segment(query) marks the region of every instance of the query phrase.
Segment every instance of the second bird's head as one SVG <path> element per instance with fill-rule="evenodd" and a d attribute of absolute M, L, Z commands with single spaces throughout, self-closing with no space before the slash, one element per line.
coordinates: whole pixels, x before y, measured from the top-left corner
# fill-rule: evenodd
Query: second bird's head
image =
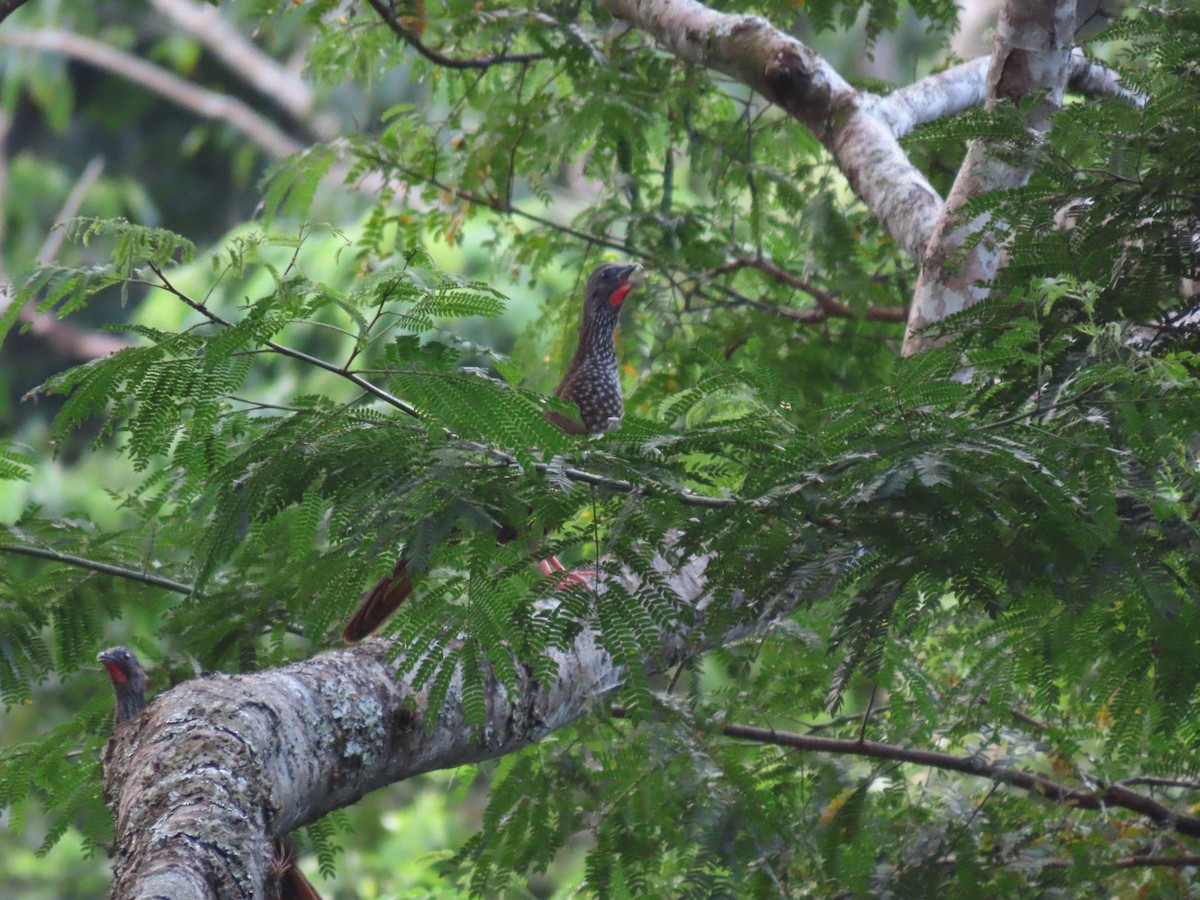
<path fill-rule="evenodd" d="M 633 286 L 630 277 L 641 267 L 637 264 L 621 264 L 607 263 L 598 267 L 589 277 L 585 293 L 585 315 L 591 317 L 598 316 L 615 320 L 627 295 Z"/>

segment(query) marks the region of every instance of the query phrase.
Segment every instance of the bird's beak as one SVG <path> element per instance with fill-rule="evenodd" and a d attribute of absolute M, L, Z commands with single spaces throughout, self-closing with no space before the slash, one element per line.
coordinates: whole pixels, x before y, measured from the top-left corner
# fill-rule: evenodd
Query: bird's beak
<path fill-rule="evenodd" d="M 630 277 L 636 272 L 641 269 L 641 264 L 633 263 L 623 267 L 618 273 L 619 283 L 624 284 L 628 282 Z"/>

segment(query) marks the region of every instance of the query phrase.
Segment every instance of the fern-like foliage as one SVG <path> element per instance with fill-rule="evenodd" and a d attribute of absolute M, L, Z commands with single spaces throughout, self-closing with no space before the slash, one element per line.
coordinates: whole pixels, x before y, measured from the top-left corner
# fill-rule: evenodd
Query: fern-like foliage
<path fill-rule="evenodd" d="M 623 675 L 620 719 L 597 718 L 498 764 L 482 830 L 458 853 L 473 892 L 485 896 L 548 866 L 582 832 L 592 842 L 583 877 L 595 894 L 689 896 L 830 893 L 926 895 L 949 888 L 1004 894 L 1012 883 L 1068 894 L 1077 877 L 1044 856 L 1116 860 L 1159 838 L 1132 820 L 1119 832 L 1093 817 L 1031 804 L 1022 795 L 877 760 L 804 754 L 724 736 L 723 721 L 946 749 L 1089 784 L 1149 773 L 1193 776 L 1200 691 L 1200 547 L 1195 422 L 1200 420 L 1200 349 L 1186 315 L 1194 304 L 1200 95 L 1194 75 L 1200 23 L 1192 13 L 1145 12 L 1123 26 L 1125 82 L 1152 99 L 1143 111 L 1117 101 L 1069 105 L 1058 118 L 1028 186 L 974 203 L 1007 231 L 1009 261 L 989 300 L 940 324 L 947 341 L 913 359 L 893 359 L 875 323 L 853 320 L 817 333 L 792 330 L 812 301 L 754 271 L 723 267 L 729 256 L 785 259 L 855 309 L 903 300 L 901 263 L 891 243 L 832 201 L 815 145 L 650 52 L 613 65 L 605 40 L 559 29 L 546 13 L 531 31 L 556 68 L 535 80 L 520 66 L 490 68 L 473 83 L 437 79 L 442 120 L 413 105 L 394 108 L 379 135 L 305 153 L 277 167 L 266 191 L 272 229 L 308 204 L 343 151 L 353 180 L 377 173 L 386 187 L 356 237 L 332 236 L 347 264 L 333 277 L 306 254 L 319 232 L 239 234 L 201 266 L 185 238 L 120 222 L 73 222 L 72 238 L 112 240 L 105 265 L 39 268 L 19 283 L 4 329 L 26 301 L 66 315 L 115 292 L 179 309 L 182 319 L 134 321 L 127 349 L 50 378 L 40 393 L 62 399 L 55 436 L 86 430 L 127 457 L 140 481 L 118 495 L 121 527 L 31 508 L 0 537 L 14 564 L 0 569 L 0 697 L 8 708 L 30 701 L 42 679 L 89 669 L 109 618 L 143 606 L 167 655 L 226 672 L 272 665 L 327 645 L 362 592 L 404 553 L 418 590 L 389 627 L 433 710 L 460 684 L 468 722 L 483 722 L 489 684 L 554 677 L 546 657 L 590 623 Z M 500 315 L 505 297 L 487 284 L 441 272 L 419 239 L 456 241 L 474 217 L 502 213 L 490 242 L 545 280 L 595 262 L 580 234 L 641 249 L 652 273 L 646 306 L 660 322 L 621 335 L 622 358 L 634 361 L 623 428 L 592 440 L 568 438 L 543 418 L 551 373 L 538 354 L 562 360 L 576 302 L 554 305 L 512 357 L 457 335 L 474 318 Z M 0 754 L 0 801 L 18 822 L 35 800 L 55 810 L 49 842 L 73 819 L 102 841 L 93 767 L 71 763 L 100 745 L 106 704 L 96 698 L 67 726 Z M 535 199 L 549 192 L 548 137 L 522 110 L 562 123 L 558 143 L 588 148 L 585 172 L 607 186 L 595 206 L 542 231 L 514 204 L 514 182 Z M 1028 148 L 1014 117 L 970 115 L 913 137 L 946 144 L 973 138 Z M 343 72 L 394 49 L 370 28 L 353 42 L 333 32 L 313 51 L 315 71 Z M 682 603 L 661 568 L 667 555 L 707 557 L 703 607 Z M 559 587 L 533 564 L 546 552 L 600 572 L 605 587 Z M 464 15 L 446 33 L 449 49 L 467 49 L 510 26 L 487 16 Z M 18 446 L 0 445 L 0 479 L 23 480 L 36 466 Z M 679 671 L 663 672 L 662 637 L 687 626 L 691 640 Z M 336 821 L 308 827 L 324 872 L 334 866 Z M 431 205 L 419 224 L 393 203 L 402 184 Z M 677 160 L 714 199 L 685 199 Z M 866 4 L 872 23 L 887 24 L 895 5 Z M 162 675 L 188 674 L 189 663 L 166 661 Z M 835 13 L 827 3 L 812 8 L 819 27 Z"/>

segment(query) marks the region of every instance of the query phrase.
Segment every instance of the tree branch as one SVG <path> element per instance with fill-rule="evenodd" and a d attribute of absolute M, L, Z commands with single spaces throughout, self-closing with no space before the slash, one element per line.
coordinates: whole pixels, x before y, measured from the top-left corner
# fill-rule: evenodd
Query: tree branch
<path fill-rule="evenodd" d="M 1110 807 L 1120 807 L 1147 817 L 1160 826 L 1190 837 L 1200 837 L 1200 818 L 1178 813 L 1153 798 L 1130 791 L 1121 781 L 1096 792 L 1069 787 L 1041 776 L 989 763 L 980 756 L 964 757 L 938 751 L 916 749 L 868 740 L 821 737 L 733 723 L 719 726 L 720 733 L 732 737 L 808 751 L 869 758 L 906 763 L 983 778 L 1020 789 L 1054 803 L 1075 808 L 1100 811 Z"/>
<path fill-rule="evenodd" d="M 265 346 L 275 352 L 335 374 L 348 380 L 363 390 L 413 418 L 421 419 L 419 411 L 414 407 L 364 378 L 356 373 L 319 358 L 268 339 L 263 342 Z M 162 282 L 158 287 L 170 293 L 213 323 L 226 328 L 232 327 L 232 323 L 212 311 L 204 304 L 196 301 L 173 286 L 159 267 L 153 263 L 148 263 L 149 267 Z"/>
<path fill-rule="evenodd" d="M 910 311 L 902 352 L 909 356 L 928 347 L 931 340 L 921 335 L 925 326 L 972 306 L 987 295 L 988 286 L 999 267 L 1002 254 L 995 225 L 986 214 L 963 223 L 959 214 L 969 200 L 985 193 L 1024 185 L 1030 176 L 1032 152 L 1028 150 L 1018 164 L 1009 163 L 988 140 L 977 140 L 971 143 L 925 255 Z M 1051 117 L 1061 106 L 1069 70 L 1076 0 L 1006 0 L 997 28 L 988 76 L 988 108 L 1042 93 L 1042 98 L 1025 115 L 1024 124 L 1036 142 L 1049 128 Z M 961 252 L 973 240 L 970 250 Z"/>
<path fill-rule="evenodd" d="M 739 257 L 722 264 L 706 273 L 709 277 L 746 268 L 756 269 L 778 281 L 802 291 L 812 297 L 818 306 L 818 310 L 799 310 L 777 307 L 755 301 L 749 301 L 758 308 L 786 317 L 806 322 L 822 321 L 830 317 L 853 319 L 861 318 L 872 321 L 903 322 L 907 316 L 907 307 L 872 307 L 859 314 L 839 301 L 836 296 L 781 268 L 763 257 Z"/>
<path fill-rule="evenodd" d="M 82 557 L 48 548 L 8 544 L 0 544 L 0 553 L 7 553 L 57 561 L 80 568 L 130 580 L 167 590 L 187 596 L 193 593 L 192 586 L 153 574 Z"/>
<path fill-rule="evenodd" d="M 984 104 L 987 98 L 987 76 L 992 56 L 985 56 L 953 67 L 897 89 L 879 100 L 874 111 L 887 122 L 897 137 L 903 136 L 919 125 L 957 114 Z M 1112 96 L 1139 107 L 1144 106 L 1145 98 L 1121 85 L 1119 74 L 1088 59 L 1081 48 L 1071 50 L 1067 87 L 1071 90 L 1085 95 Z"/>
<path fill-rule="evenodd" d="M 10 46 L 65 54 L 138 84 L 205 118 L 224 122 L 240 131 L 268 155 L 274 158 L 282 158 L 302 150 L 303 146 L 266 118 L 241 101 L 194 85 L 166 70 L 108 45 L 68 31 L 53 29 L 38 30 L 10 29 L 0 31 L 0 42 Z"/>
<path fill-rule="evenodd" d="M 379 16 L 398 37 L 429 61 L 441 67 L 457 70 L 486 69 L 496 65 L 507 64 L 527 64 L 545 59 L 547 54 L 541 53 L 505 54 L 469 59 L 457 59 L 448 56 L 423 44 L 415 32 L 404 25 L 396 15 L 391 5 L 383 0 L 367 0 L 371 6 Z"/>
<path fill-rule="evenodd" d="M 515 751 L 576 720 L 625 680 L 626 672 L 601 645 L 599 628 L 589 616 L 570 645 L 548 651 L 542 661 L 513 660 L 516 683 L 502 683 L 489 673 L 456 671 L 441 709 L 429 707 L 429 685 L 416 683 L 414 675 L 425 653 L 443 653 L 472 639 L 466 635 L 447 635 L 447 642 L 395 658 L 392 642 L 378 639 L 279 669 L 234 677 L 218 676 L 188 681 L 156 697 L 143 714 L 117 730 L 106 757 L 105 786 L 115 817 L 114 898 L 168 896 L 178 900 L 217 896 L 258 896 L 265 889 L 272 839 L 355 801 L 369 791 L 419 773 L 481 761 Z M 682 618 L 702 620 L 706 603 L 703 556 L 680 564 L 659 556 L 654 565 L 681 605 L 681 621 L 660 632 L 661 646 L 643 649 L 642 665 L 659 672 L 696 650 L 688 644 L 695 634 Z M 566 615 L 554 598 L 539 603 L 538 615 Z M 468 712 L 464 689 L 482 697 L 476 712 Z M 628 573 L 618 576 L 626 590 L 637 591 L 641 584 Z M 716 639 L 731 640 L 745 633 L 750 624 Z"/>
<path fill-rule="evenodd" d="M 901 247 L 915 260 L 921 260 L 942 208 L 941 198 L 899 145 L 889 125 L 873 110 L 879 98 L 855 90 L 822 58 L 810 48 L 756 16 L 723 14 L 692 0 L 603 0 L 603 4 L 614 14 L 646 32 L 678 58 L 724 73 L 755 90 L 805 125 L 832 154 L 853 189 Z"/>

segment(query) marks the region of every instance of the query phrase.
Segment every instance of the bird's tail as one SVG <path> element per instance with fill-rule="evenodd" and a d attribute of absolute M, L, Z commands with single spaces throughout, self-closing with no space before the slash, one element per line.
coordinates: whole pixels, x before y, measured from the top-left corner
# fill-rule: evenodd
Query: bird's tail
<path fill-rule="evenodd" d="M 379 628 L 412 593 L 414 584 L 407 572 L 408 562 L 402 555 L 397 561 L 392 574 L 382 578 L 364 594 L 360 603 L 348 621 L 342 633 L 343 640 L 349 643 L 360 641 Z"/>

